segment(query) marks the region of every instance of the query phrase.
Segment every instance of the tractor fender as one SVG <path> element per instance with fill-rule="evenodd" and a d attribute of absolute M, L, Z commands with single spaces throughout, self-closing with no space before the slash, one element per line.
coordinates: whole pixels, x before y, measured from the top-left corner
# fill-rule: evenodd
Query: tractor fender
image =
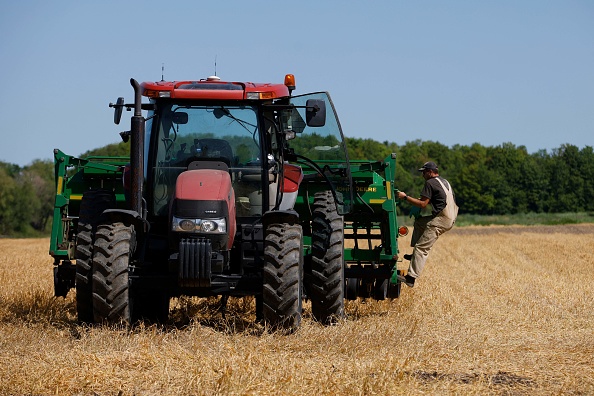
<path fill-rule="evenodd" d="M 270 211 L 265 212 L 262 217 L 262 225 L 266 228 L 271 224 L 289 224 L 291 225 L 299 223 L 299 214 L 293 209 L 284 210 Z"/>
<path fill-rule="evenodd" d="M 133 210 L 117 209 L 107 209 L 102 213 L 107 217 L 111 223 L 117 222 L 121 222 L 127 224 L 134 225 L 135 231 L 142 233 L 146 233 L 149 231 L 150 225 L 138 212 Z"/>

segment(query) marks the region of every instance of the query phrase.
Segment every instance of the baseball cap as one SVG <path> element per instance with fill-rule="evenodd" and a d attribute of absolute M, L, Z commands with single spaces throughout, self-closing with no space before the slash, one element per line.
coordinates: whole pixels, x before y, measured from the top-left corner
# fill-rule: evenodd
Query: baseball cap
<path fill-rule="evenodd" d="M 438 169 L 438 168 L 435 162 L 430 161 L 423 164 L 423 166 L 417 171 L 432 170 L 437 171 Z"/>

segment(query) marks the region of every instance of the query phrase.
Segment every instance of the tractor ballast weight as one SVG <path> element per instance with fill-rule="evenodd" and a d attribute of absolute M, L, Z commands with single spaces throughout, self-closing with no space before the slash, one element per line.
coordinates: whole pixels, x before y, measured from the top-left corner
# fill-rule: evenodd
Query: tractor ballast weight
<path fill-rule="evenodd" d="M 120 133 L 124 140 L 130 140 L 130 157 L 96 157 L 79 159 L 55 150 L 56 194 L 50 251 L 54 259 L 55 295 L 64 297 L 70 288 L 76 289 L 78 319 L 83 322 L 133 322 L 140 319 L 167 321 L 170 298 L 183 295 L 198 296 L 256 296 L 256 316 L 276 328 L 295 330 L 300 324 L 304 297 L 311 301 L 312 316 L 326 325 L 344 317 L 344 298 L 370 297 L 378 299 L 398 297 L 400 286 L 396 279 L 398 255 L 398 229 L 394 188 L 395 154 L 381 161 L 349 161 L 338 117 L 328 94 L 323 92 L 294 96 L 294 77 L 287 74 L 284 84 L 266 84 L 223 82 L 217 76 L 198 81 L 136 83 L 132 78 L 135 102 L 127 105 L 122 98 L 109 106 L 115 108 L 114 122 L 119 124 L 123 109 L 133 110 L 130 131 Z"/>

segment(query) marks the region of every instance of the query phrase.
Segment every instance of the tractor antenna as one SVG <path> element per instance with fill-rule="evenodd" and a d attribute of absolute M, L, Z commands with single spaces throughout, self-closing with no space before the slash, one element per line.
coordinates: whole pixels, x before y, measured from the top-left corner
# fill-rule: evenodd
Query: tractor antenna
<path fill-rule="evenodd" d="M 215 55 L 214 70 L 214 75 L 217 76 L 217 69 L 216 71 L 217 65 L 217 55 Z"/>
<path fill-rule="evenodd" d="M 162 63 L 162 77 L 161 81 L 164 81 L 164 63 Z"/>

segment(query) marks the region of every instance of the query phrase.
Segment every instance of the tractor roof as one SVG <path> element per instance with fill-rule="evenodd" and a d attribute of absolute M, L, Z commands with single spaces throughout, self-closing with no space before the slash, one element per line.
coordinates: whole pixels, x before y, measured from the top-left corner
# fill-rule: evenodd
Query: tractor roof
<path fill-rule="evenodd" d="M 168 82 L 164 81 L 154 82 L 142 82 L 141 87 L 143 96 L 155 98 L 196 99 L 225 100 L 271 100 L 290 96 L 290 92 L 295 88 L 294 77 L 290 74 L 286 75 L 284 84 L 259 83 L 243 82 L 226 82 L 215 76 L 211 76 L 206 79 L 194 81 L 178 81 Z"/>

